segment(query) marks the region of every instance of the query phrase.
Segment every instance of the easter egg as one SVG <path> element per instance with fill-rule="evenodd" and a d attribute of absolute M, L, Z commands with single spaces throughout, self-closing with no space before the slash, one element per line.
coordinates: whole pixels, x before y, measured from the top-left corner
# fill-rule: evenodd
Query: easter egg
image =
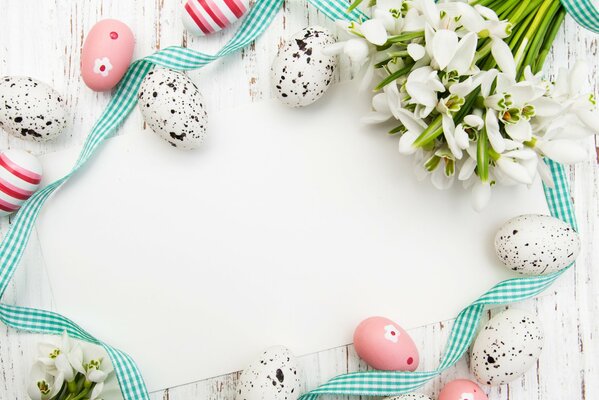
<path fill-rule="evenodd" d="M 300 394 L 300 376 L 298 369 L 297 360 L 290 350 L 282 346 L 276 346 L 268 349 L 244 369 L 239 379 L 236 390 L 235 400 L 296 400 Z"/>
<path fill-rule="evenodd" d="M 478 334 L 471 351 L 471 369 L 476 378 L 480 383 L 490 385 L 501 385 L 513 381 L 522 375 L 532 366 L 536 363 L 543 346 L 543 333 L 540 325 L 535 316 L 525 311 L 514 309 L 510 309 L 497 315 L 487 322 Z"/>
<path fill-rule="evenodd" d="M 432 400 L 430 397 L 423 394 L 411 393 L 407 394 L 405 394 L 397 396 L 392 397 L 388 397 L 382 400 Z"/>
<path fill-rule="evenodd" d="M 580 251 L 580 240 L 578 234 L 566 223 L 554 217 L 543 215 L 524 215 L 512 219 L 505 223 L 498 231 L 495 238 L 495 246 L 497 255 L 507 268 L 522 274 L 533 275 L 541 275 L 553 273 L 561 270 L 574 262 Z"/>
<path fill-rule="evenodd" d="M 199 147 L 203 142 L 206 136 L 207 114 L 203 105 L 201 93 L 195 84 L 190 80 L 186 74 L 167 69 L 156 69 L 149 72 L 142 82 L 138 96 L 140 109 L 145 121 L 153 131 L 173 146 L 182 149 L 193 149 Z"/>
<path fill-rule="evenodd" d="M 353 339 L 355 349 L 359 357 L 363 360 L 370 366 L 378 370 L 399 371 L 413 371 L 417 369 L 419 362 L 419 354 L 415 344 L 407 332 L 394 322 L 384 317 L 371 317 L 361 322 L 355 331 Z"/>
<path fill-rule="evenodd" d="M 438 400 L 488 400 L 487 396 L 481 388 L 475 383 L 469 380 L 463 379 L 458 379 L 450 382 L 445 385 L 439 394 Z"/>
<path fill-rule="evenodd" d="M 26 151 L 13 149 L 0 153 L 0 216 L 5 216 L 17 211 L 26 200 L 33 195 L 38 188 L 42 177 L 42 168 L 41 164 L 37 158 Z"/>
<path fill-rule="evenodd" d="M 120 21 L 112 19 L 107 19 L 97 22 L 88 33 L 81 52 L 81 75 L 86 85 L 94 91 L 107 91 L 115 87 L 127 71 L 132 59 L 135 43 L 133 33 L 127 25 Z"/>
<path fill-rule="evenodd" d="M 241 18 L 249 10 L 249 0 L 187 0 L 183 5 L 182 16 L 182 20 L 185 27 L 189 32 L 197 36 L 204 36 L 221 30 L 226 28 Z"/>
<path fill-rule="evenodd" d="M 289 41 L 279 50 L 271 69 L 271 79 L 272 91 L 279 100 L 290 107 L 301 107 L 309 105 L 321 98 L 331 84 L 337 64 L 337 57 L 323 54 L 323 49 L 335 42 L 335 38 L 327 29 L 317 26 L 304 29 L 291 37 Z"/>
<path fill-rule="evenodd" d="M 53 139 L 63 132 L 67 125 L 67 108 L 64 100 L 53 88 L 44 83 L 28 77 L 11 77 L 7 76 L 0 78 L 0 128 L 17 137 L 32 141 L 40 142 Z"/>

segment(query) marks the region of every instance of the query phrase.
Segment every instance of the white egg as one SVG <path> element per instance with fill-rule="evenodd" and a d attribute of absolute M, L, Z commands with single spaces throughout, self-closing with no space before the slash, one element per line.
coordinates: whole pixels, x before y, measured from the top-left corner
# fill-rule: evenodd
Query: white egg
<path fill-rule="evenodd" d="M 204 107 L 201 93 L 195 84 L 184 73 L 166 69 L 160 68 L 149 72 L 142 82 L 138 96 L 140 110 L 145 121 L 154 132 L 175 147 L 183 149 L 193 149 L 199 147 L 204 141 L 207 134 L 207 114 Z"/>
<path fill-rule="evenodd" d="M 492 385 L 501 385 L 513 381 L 522 375 L 535 364 L 542 350 L 543 344 L 543 334 L 542 329 L 536 317 L 525 311 L 514 309 L 510 309 L 497 315 L 487 322 L 478 334 L 471 351 L 471 370 L 481 384 Z"/>
<path fill-rule="evenodd" d="M 282 346 L 277 346 L 268 349 L 258 358 L 249 365 L 241 374 L 237 387 L 235 400 L 296 400 L 300 394 L 300 378 L 296 359 L 288 349 Z"/>
<path fill-rule="evenodd" d="M 337 57 L 325 55 L 322 50 L 335 42 L 333 35 L 325 28 L 314 26 L 302 30 L 291 37 L 279 52 L 273 64 L 271 71 L 271 83 L 276 97 L 285 104 L 292 107 L 301 107 L 309 105 L 315 102 L 326 92 L 332 81 L 337 64 Z"/>
<path fill-rule="evenodd" d="M 520 273 L 530 275 L 540 275 L 549 274 L 561 270 L 574 262 L 580 250 L 580 240 L 578 234 L 566 223 L 554 217 L 543 215 L 523 215 L 510 220 L 500 228 L 495 238 L 495 246 L 497 254 L 501 261 L 509 268 Z"/>
<path fill-rule="evenodd" d="M 0 128 L 17 137 L 32 141 L 40 142 L 56 138 L 66 127 L 68 114 L 65 102 L 59 94 L 52 88 L 44 83 L 28 77 L 11 77 L 7 76 L 0 78 Z"/>
<path fill-rule="evenodd" d="M 413 393 L 408 393 L 410 394 L 405 394 L 397 396 L 392 397 L 388 397 L 382 400 L 433 400 L 428 396 L 423 394 Z"/>

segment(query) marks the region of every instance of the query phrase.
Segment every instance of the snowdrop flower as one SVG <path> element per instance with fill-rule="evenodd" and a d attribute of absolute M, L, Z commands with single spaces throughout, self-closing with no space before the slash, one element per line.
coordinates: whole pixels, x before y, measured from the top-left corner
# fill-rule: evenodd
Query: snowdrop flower
<path fill-rule="evenodd" d="M 60 372 L 55 375 L 48 372 L 47 366 L 43 363 L 38 361 L 32 367 L 30 377 L 31 382 L 27 388 L 27 392 L 31 400 L 48 400 L 57 395 L 62 388 L 64 381 L 64 377 Z"/>
<path fill-rule="evenodd" d="M 516 182 L 524 184 L 530 184 L 533 182 L 534 176 L 530 171 L 536 171 L 538 160 L 538 158 L 534 151 L 530 149 L 523 149 L 521 150 L 513 150 L 500 155 L 495 161 L 497 168 L 506 176 Z"/>
<path fill-rule="evenodd" d="M 104 388 L 104 384 L 105 383 L 101 382 L 95 385 L 90 395 L 89 400 L 102 400 L 99 396 L 101 395 Z"/>
<path fill-rule="evenodd" d="M 37 346 L 40 353 L 38 361 L 45 365 L 48 370 L 54 373 L 56 372 L 61 373 L 67 382 L 72 382 L 77 372 L 83 371 L 82 361 L 83 357 L 82 349 L 79 345 L 72 342 L 65 331 L 61 338 L 61 343 L 58 345 L 51 343 L 41 343 Z"/>
<path fill-rule="evenodd" d="M 89 360 L 89 361 L 84 364 L 84 373 L 87 381 L 96 383 L 100 383 L 104 382 L 109 375 L 113 370 L 110 362 L 105 362 L 102 357 Z"/>

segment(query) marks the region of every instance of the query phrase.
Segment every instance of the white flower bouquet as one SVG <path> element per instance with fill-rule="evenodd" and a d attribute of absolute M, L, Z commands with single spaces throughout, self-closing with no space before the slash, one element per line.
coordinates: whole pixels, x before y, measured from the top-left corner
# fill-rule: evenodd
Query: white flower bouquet
<path fill-rule="evenodd" d="M 31 370 L 30 383 L 27 390 L 29 397 L 33 400 L 101 400 L 104 392 L 105 381 L 112 373 L 112 366 L 109 359 L 90 347 L 84 350 L 80 344 L 73 341 L 64 332 L 60 344 L 50 343 L 40 343 L 38 347 L 39 355 Z"/>
<path fill-rule="evenodd" d="M 433 186 L 446 190 L 457 180 L 472 191 L 473 207 L 478 210 L 483 209 L 490 199 L 492 185 L 531 185 L 538 174 L 548 186 L 554 186 L 545 158 L 568 164 L 579 162 L 587 158 L 587 153 L 580 140 L 597 133 L 598 116 L 593 96 L 584 91 L 585 65 L 580 61 L 570 72 L 562 70 L 556 82 L 545 81 L 539 73 L 566 12 L 557 0 L 479 0 L 469 3 L 456 1 L 436 3 L 432 0 L 377 0 L 370 2 L 372 19 L 360 23 L 341 23 L 346 38 L 326 50 L 330 54 L 344 54 L 363 71 L 363 88 L 369 87 L 374 78 L 379 79 L 372 102 L 373 111 L 362 119 L 368 123 L 399 122 L 389 133 L 399 135 L 399 152 L 413 156 L 417 174 L 423 179 L 430 176 Z"/>

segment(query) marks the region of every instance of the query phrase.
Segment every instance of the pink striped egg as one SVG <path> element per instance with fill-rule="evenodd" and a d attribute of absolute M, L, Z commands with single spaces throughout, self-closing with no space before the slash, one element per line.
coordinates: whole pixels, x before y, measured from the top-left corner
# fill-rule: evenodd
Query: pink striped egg
<path fill-rule="evenodd" d="M 182 15 L 183 24 L 188 31 L 197 36 L 204 36 L 224 29 L 238 20 L 249 10 L 249 0 L 186 0 L 183 6 Z"/>
<path fill-rule="evenodd" d="M 25 151 L 13 149 L 0 153 L 0 217 L 5 216 L 17 211 L 26 200 L 33 195 L 38 188 L 42 177 L 42 167 L 40 162 L 36 157 Z"/>

